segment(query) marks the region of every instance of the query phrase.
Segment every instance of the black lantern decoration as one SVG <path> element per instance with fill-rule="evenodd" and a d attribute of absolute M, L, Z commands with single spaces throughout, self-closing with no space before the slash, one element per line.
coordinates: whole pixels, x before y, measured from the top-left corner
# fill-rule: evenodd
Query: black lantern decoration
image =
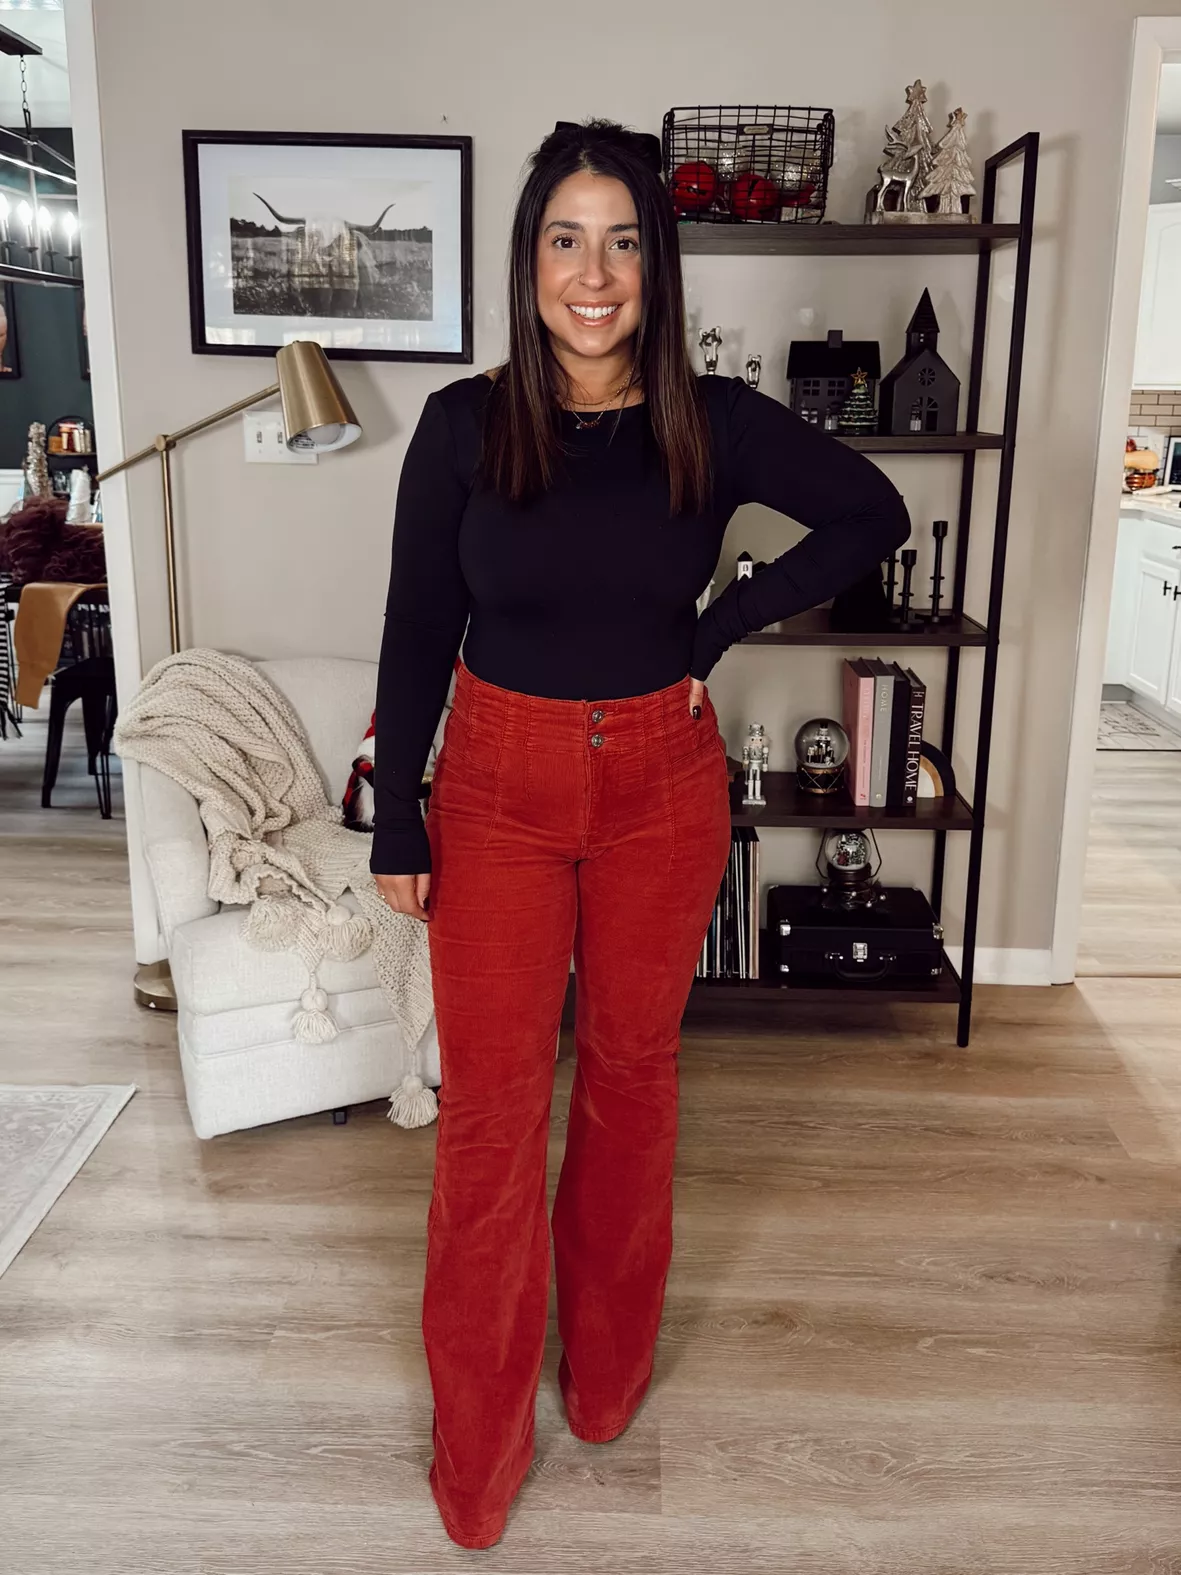
<path fill-rule="evenodd" d="M 861 910 L 873 907 L 886 899 L 877 877 L 881 867 L 881 855 L 872 831 L 841 830 L 824 834 L 816 857 L 816 867 L 823 880 L 821 906 L 828 909 Z"/>
<path fill-rule="evenodd" d="M 830 718 L 816 718 L 804 723 L 796 733 L 794 744 L 797 762 L 796 779 L 801 790 L 812 794 L 829 795 L 837 792 L 845 784 L 846 764 L 850 748 L 848 736 L 841 724 Z"/>
<path fill-rule="evenodd" d="M 810 423 L 829 431 L 837 431 L 841 409 L 852 391 L 854 373 L 865 372 L 867 394 L 872 401 L 880 374 L 880 350 L 877 341 L 844 341 L 842 330 L 830 330 L 825 341 L 793 341 L 790 346 L 787 373 L 790 389 L 790 408 Z"/>
<path fill-rule="evenodd" d="M 960 382 L 936 351 L 939 329 L 928 289 L 925 289 L 908 327 L 906 351 L 901 361 L 881 380 L 879 402 L 879 431 L 886 435 L 954 434 L 957 429 Z"/>

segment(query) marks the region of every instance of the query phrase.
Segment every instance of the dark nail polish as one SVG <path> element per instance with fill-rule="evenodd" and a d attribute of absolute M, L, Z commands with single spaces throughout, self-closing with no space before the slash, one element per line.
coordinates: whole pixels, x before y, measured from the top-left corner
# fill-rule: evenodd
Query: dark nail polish
<path fill-rule="evenodd" d="M 700 719 L 702 713 L 700 705 L 696 705 L 692 707 L 692 714 L 695 719 Z"/>

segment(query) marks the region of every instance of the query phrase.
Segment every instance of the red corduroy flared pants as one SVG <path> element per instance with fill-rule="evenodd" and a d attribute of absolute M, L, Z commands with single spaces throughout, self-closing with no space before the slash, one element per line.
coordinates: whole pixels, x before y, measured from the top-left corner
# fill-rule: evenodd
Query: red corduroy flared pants
<path fill-rule="evenodd" d="M 566 1145 L 552 1218 L 561 1356 L 559 1379 L 570 1427 L 582 1440 L 607 1441 L 625 1428 L 650 1382 L 672 1246 L 672 1177 L 676 1135 L 680 1022 L 727 859 L 731 827 L 724 748 L 708 697 L 698 719 L 688 712 L 689 680 L 632 699 L 574 701 L 539 698 L 489 685 L 456 661 L 456 691 L 434 777 L 427 821 L 432 854 L 429 937 L 442 1072 L 433 1194 L 429 1210 L 423 1332 L 434 1397 L 432 1490 L 449 1536 L 470 1548 L 495 1543 L 533 1457 L 535 1404 L 546 1332 L 550 1261 L 546 1160 L 556 1047 L 572 954 L 576 976 L 575 1070 Z"/>

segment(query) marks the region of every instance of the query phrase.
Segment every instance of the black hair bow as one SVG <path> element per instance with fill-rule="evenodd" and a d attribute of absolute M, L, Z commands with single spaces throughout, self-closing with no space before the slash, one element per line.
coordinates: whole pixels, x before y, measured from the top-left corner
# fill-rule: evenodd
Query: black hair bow
<path fill-rule="evenodd" d="M 653 134 L 630 131 L 622 128 L 619 134 L 650 167 L 659 175 L 662 170 L 662 152 L 660 138 Z M 589 129 L 575 122 L 557 121 L 554 128 L 554 132 L 579 132 Z"/>

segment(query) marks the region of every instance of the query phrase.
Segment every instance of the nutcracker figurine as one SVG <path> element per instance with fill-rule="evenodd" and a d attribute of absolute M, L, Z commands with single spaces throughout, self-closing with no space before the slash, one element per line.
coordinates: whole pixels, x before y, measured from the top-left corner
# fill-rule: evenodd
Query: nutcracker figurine
<path fill-rule="evenodd" d="M 745 789 L 742 804 L 754 806 L 765 806 L 766 800 L 762 791 L 762 775 L 769 762 L 769 741 L 764 732 L 763 724 L 753 722 L 748 729 L 748 737 L 742 748 L 742 762 L 745 772 Z"/>
<path fill-rule="evenodd" d="M 707 330 L 703 330 L 699 336 L 699 344 L 703 352 L 706 373 L 711 375 L 716 374 L 718 365 L 720 347 L 722 343 L 722 336 L 719 327 L 715 326 Z"/>

